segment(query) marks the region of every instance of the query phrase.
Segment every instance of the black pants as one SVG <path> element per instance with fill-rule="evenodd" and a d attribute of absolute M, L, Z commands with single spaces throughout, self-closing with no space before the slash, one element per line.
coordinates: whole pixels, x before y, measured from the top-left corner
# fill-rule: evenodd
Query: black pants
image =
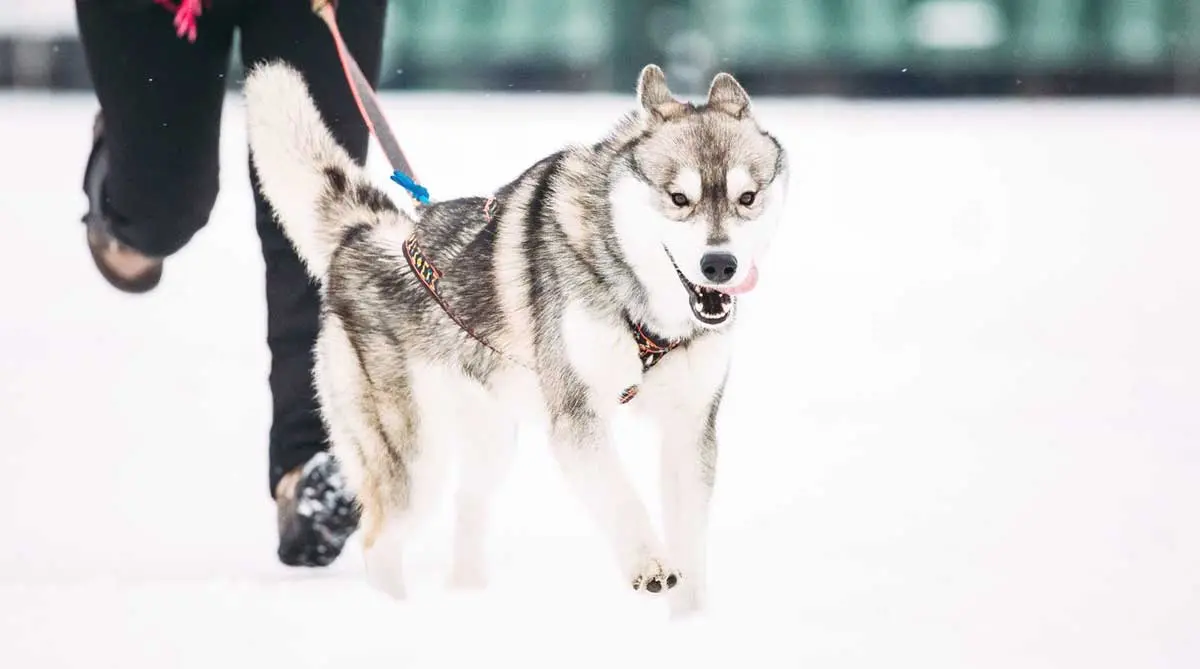
<path fill-rule="evenodd" d="M 344 76 L 328 27 L 311 12 L 311 0 L 218 0 L 199 17 L 196 42 L 176 37 L 172 13 L 147 1 L 140 4 L 110 0 L 76 0 L 77 20 L 93 83 L 105 121 L 111 168 L 105 186 L 106 210 L 118 240 L 146 254 L 164 258 L 181 249 L 207 222 L 218 192 L 221 116 L 235 28 L 240 29 L 241 57 L 246 66 L 274 59 L 288 61 L 305 75 L 317 105 L 336 138 L 360 164 L 365 161 L 369 136 Z M 327 437 L 319 417 L 312 381 L 313 349 L 318 328 L 319 300 L 317 290 L 273 217 L 251 168 L 257 227 L 265 263 L 273 418 L 269 438 L 269 483 L 272 494 L 281 476 L 327 446 Z M 349 48 L 373 86 L 378 82 L 387 0 L 345 0 L 338 4 L 338 23 Z M 221 272 L 220 259 L 213 258 L 213 272 Z"/>

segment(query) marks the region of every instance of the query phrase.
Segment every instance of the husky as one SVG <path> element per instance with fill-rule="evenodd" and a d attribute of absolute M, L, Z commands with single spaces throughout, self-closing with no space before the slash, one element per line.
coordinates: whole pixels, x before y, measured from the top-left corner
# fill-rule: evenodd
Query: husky
<path fill-rule="evenodd" d="M 486 587 L 485 542 L 491 501 L 514 454 L 517 426 L 524 417 L 541 421 L 560 471 L 608 542 L 625 587 L 667 600 L 671 614 L 690 614 L 705 608 L 709 505 L 715 478 L 718 412 L 727 380 L 738 297 L 756 287 L 759 265 L 780 222 L 788 184 L 787 156 L 781 143 L 758 124 L 744 88 L 729 73 L 716 74 L 701 105 L 676 99 L 658 65 L 645 66 L 636 85 L 637 106 L 596 143 L 566 147 L 540 160 L 490 195 L 399 207 L 334 141 L 297 71 L 275 61 L 253 69 L 243 86 L 251 160 L 275 215 L 322 292 L 322 310 L 314 381 L 332 452 L 341 464 L 358 502 L 368 583 L 397 599 L 407 596 L 402 566 L 405 543 L 443 494 L 446 465 L 458 461 L 450 586 Z M 625 406 L 650 419 L 661 434 L 663 537 L 659 537 L 611 442 L 611 420 Z"/>

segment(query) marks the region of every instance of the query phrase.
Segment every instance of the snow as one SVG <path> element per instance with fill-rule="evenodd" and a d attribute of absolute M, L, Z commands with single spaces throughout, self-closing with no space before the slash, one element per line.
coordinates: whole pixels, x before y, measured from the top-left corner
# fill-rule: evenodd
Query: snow
<path fill-rule="evenodd" d="M 83 241 L 81 177 L 95 105 L 90 95 L 0 95 L 0 208 L 4 233 L 0 251 L 0 472 L 0 665 L 8 667 L 466 667 L 500 662 L 529 667 L 1067 667 L 1192 667 L 1200 665 L 1200 410 L 1200 269 L 1194 161 L 1200 153 L 1200 111 L 1194 103 L 859 103 L 763 100 L 759 112 L 792 151 L 792 209 L 756 292 L 744 298 L 744 324 L 720 430 L 722 449 L 713 519 L 710 611 L 689 623 L 667 621 L 664 606 L 626 590 L 599 538 L 557 475 L 538 434 L 527 434 L 497 510 L 489 590 L 458 594 L 445 590 L 447 518 L 435 518 L 408 563 L 411 599 L 397 604 L 367 588 L 357 547 L 327 571 L 292 571 L 274 561 L 274 509 L 266 493 L 267 361 L 261 258 L 252 222 L 240 102 L 231 96 L 226 109 L 221 195 L 208 228 L 168 264 L 160 290 L 138 298 L 115 293 L 95 273 Z M 427 95 L 388 95 L 384 104 L 421 178 L 436 199 L 487 191 L 562 142 L 592 139 L 624 108 L 625 99 L 605 97 Z M 620 448 L 654 510 L 654 448 L 636 422 L 622 423 Z"/>

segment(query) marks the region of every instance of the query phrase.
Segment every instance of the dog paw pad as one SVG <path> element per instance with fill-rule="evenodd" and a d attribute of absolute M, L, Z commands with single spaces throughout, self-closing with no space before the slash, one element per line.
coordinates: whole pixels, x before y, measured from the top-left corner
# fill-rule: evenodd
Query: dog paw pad
<path fill-rule="evenodd" d="M 659 561 L 650 561 L 642 571 L 634 577 L 632 584 L 634 591 L 644 591 L 652 594 L 656 594 L 675 588 L 682 576 L 674 570 L 664 567 Z"/>

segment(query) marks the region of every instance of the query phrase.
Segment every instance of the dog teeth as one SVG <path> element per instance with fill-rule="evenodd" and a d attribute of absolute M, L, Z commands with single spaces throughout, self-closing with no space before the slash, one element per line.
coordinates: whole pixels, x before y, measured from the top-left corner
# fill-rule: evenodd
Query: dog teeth
<path fill-rule="evenodd" d="M 724 322 L 731 313 L 734 298 L 720 291 L 694 284 L 684 278 L 680 272 L 681 281 L 692 293 L 690 303 L 692 309 L 698 320 L 707 325 L 717 325 Z"/>
<path fill-rule="evenodd" d="M 706 312 L 704 303 L 700 301 L 693 302 L 691 305 L 694 312 L 701 317 L 708 319 L 716 319 L 725 317 L 729 314 L 732 306 L 732 300 L 728 299 L 723 299 L 718 302 L 718 307 L 715 313 Z"/>

